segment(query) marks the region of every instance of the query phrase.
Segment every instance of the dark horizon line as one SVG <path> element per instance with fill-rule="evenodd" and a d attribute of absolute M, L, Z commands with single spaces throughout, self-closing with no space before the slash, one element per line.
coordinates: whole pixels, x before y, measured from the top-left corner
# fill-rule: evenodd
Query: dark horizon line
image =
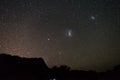
<path fill-rule="evenodd" d="M 46 63 L 43 57 L 30 57 L 32 58 L 26 57 L 22 57 L 17 55 L 13 55 L 6 53 L 0 53 L 0 57 L 2 54 L 4 56 L 15 57 L 23 59 L 40 59 L 45 63 L 47 67 L 51 69 L 56 67 L 57 68 L 61 68 L 59 67 L 65 66 L 69 68 L 71 72 L 72 70 L 85 71 L 89 71 L 102 72 L 110 71 L 114 70 L 118 67 L 120 67 L 120 64 L 114 65 L 112 69 L 107 69 L 103 71 L 94 70 L 90 69 L 87 70 L 83 69 L 85 70 L 81 69 L 71 69 L 71 67 L 67 65 L 64 64 L 63 66 L 62 64 L 58 66 L 56 65 L 51 66 L 53 67 L 49 67 Z"/>

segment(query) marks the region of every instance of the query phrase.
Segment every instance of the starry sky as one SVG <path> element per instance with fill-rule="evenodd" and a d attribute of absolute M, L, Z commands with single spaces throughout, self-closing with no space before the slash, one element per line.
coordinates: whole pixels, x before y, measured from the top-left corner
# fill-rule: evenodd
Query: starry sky
<path fill-rule="evenodd" d="M 120 4 L 119 0 L 0 0 L 0 53 L 7 53 L 13 55 L 17 55 L 23 57 L 42 57 L 45 61 L 49 67 L 51 67 L 55 65 L 59 66 L 60 65 L 67 65 L 71 67 L 73 69 L 81 69 L 86 70 L 91 69 L 99 71 L 105 70 L 110 68 L 118 64 L 120 64 Z"/>

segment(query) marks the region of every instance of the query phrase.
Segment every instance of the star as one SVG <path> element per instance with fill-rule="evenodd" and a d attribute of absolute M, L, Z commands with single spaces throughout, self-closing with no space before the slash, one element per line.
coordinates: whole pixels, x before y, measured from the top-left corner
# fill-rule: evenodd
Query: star
<path fill-rule="evenodd" d="M 65 33 L 66 36 L 68 37 L 72 37 L 73 35 L 73 33 L 71 29 L 68 29 Z"/>
<path fill-rule="evenodd" d="M 95 16 L 91 16 L 90 18 L 91 20 L 95 20 L 97 18 Z"/>
<path fill-rule="evenodd" d="M 49 41 L 50 41 L 50 38 L 46 39 Z"/>
<path fill-rule="evenodd" d="M 49 79 L 52 80 L 56 80 L 54 77 L 53 79 Z"/>

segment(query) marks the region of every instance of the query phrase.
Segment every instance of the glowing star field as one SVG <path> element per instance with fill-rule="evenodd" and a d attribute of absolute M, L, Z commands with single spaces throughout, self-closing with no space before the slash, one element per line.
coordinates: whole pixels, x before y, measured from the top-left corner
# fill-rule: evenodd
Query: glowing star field
<path fill-rule="evenodd" d="M 60 65 L 64 65 L 64 64 L 69 66 L 73 69 L 81 69 L 86 70 L 91 69 L 99 71 L 103 71 L 104 70 L 109 69 L 118 64 L 120 64 L 120 4 L 119 0 L 0 0 L 0 53 L 7 53 L 12 55 L 16 55 L 24 57 L 42 57 L 45 61 L 49 67 L 51 67 L 55 65 L 59 66 Z"/>

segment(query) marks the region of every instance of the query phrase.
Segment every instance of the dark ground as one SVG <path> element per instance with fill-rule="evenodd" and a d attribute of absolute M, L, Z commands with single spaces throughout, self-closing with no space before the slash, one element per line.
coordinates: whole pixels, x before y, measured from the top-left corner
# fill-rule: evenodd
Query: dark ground
<path fill-rule="evenodd" d="M 59 67 L 48 68 L 48 66 L 47 66 L 42 58 L 21 58 L 17 56 L 12 56 L 5 54 L 1 54 L 0 57 L 0 80 L 120 80 L 120 65 L 117 65 L 117 66 L 112 69 L 114 70 L 109 70 L 105 72 L 98 72 L 90 70 L 90 71 L 74 70 L 69 70 L 71 69 L 67 66 L 63 65 Z"/>

